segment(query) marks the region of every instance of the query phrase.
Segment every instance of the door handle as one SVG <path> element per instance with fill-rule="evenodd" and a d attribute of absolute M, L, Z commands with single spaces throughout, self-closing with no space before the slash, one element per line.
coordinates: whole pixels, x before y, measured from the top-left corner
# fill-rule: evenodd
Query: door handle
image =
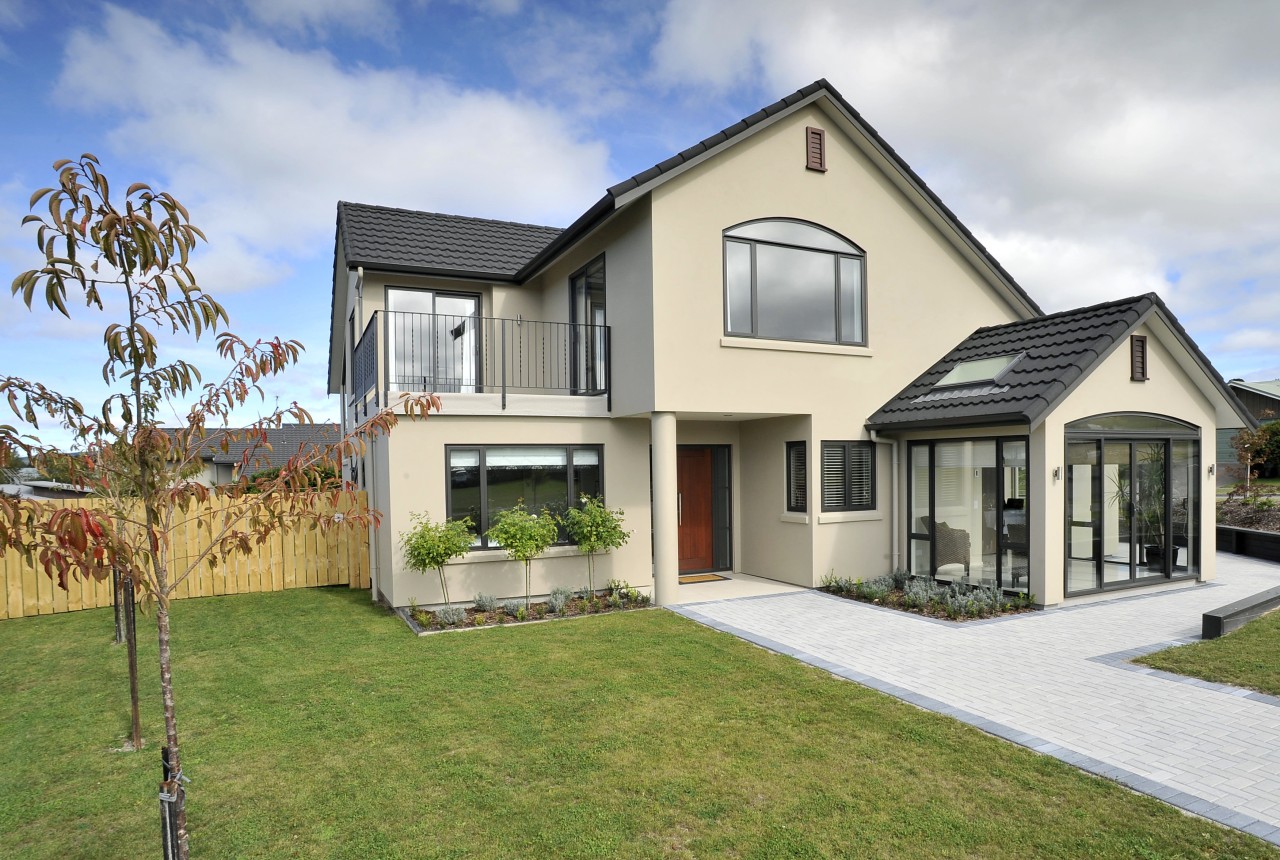
<path fill-rule="evenodd" d="M 677 504 L 678 526 L 682 524 L 682 494 L 678 492 L 677 497 Z"/>

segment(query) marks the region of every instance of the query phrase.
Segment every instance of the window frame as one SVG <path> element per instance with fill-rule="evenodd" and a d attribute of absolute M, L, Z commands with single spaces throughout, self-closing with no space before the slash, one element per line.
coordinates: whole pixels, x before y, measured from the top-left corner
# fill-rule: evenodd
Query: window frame
<path fill-rule="evenodd" d="M 490 520 L 487 472 L 487 450 L 491 448 L 563 448 L 566 453 L 566 490 L 569 507 L 579 506 L 579 497 L 573 476 L 573 455 L 576 450 L 593 450 L 597 452 L 600 477 L 600 499 L 605 499 L 604 444 L 508 443 L 463 444 L 444 445 L 445 489 L 445 504 L 446 518 L 452 520 L 456 518 L 452 488 L 451 453 L 455 451 L 479 451 L 480 497 L 480 522 L 476 523 L 476 542 L 470 547 L 470 551 L 477 551 L 497 549 L 489 545 L 486 533 L 492 524 Z M 552 546 L 574 545 L 573 541 L 566 536 L 554 542 Z"/>
<path fill-rule="evenodd" d="M 756 338 L 766 340 L 859 347 L 867 347 L 869 343 L 867 262 L 865 250 L 841 234 L 824 226 L 800 219 L 783 217 L 755 219 L 737 224 L 725 229 L 722 234 L 722 286 L 724 335 L 731 337 Z M 768 336 L 760 335 L 757 263 L 756 249 L 761 245 L 830 256 L 832 260 L 833 275 L 832 288 L 832 310 L 835 327 L 834 339 L 815 339 Z M 856 252 L 843 252 L 783 242 L 728 235 L 734 230 L 767 222 L 784 222 L 802 225 L 828 234 L 853 247 Z M 729 246 L 731 242 L 747 246 L 749 258 L 750 331 L 731 327 L 729 281 Z M 861 339 L 843 339 L 841 297 L 840 262 L 843 258 L 855 261 L 859 269 L 860 293 L 856 316 L 861 329 Z"/>
<path fill-rule="evenodd" d="M 785 443 L 786 457 L 785 461 L 786 477 L 786 511 L 792 513 L 807 513 L 809 500 L 808 489 L 807 441 L 800 441 L 789 441 Z M 792 458 L 798 453 L 800 460 L 799 466 L 802 477 L 801 485 L 797 488 L 793 480 L 796 473 Z M 797 502 L 797 489 L 800 497 Z"/>
<path fill-rule="evenodd" d="M 868 440 L 821 440 L 820 445 L 820 507 L 822 512 L 873 511 L 877 509 L 877 494 L 876 489 L 877 469 L 875 443 Z M 828 505 L 826 495 L 826 455 L 829 448 L 838 448 L 844 452 L 845 462 L 843 481 L 843 488 L 846 498 L 846 505 Z M 869 465 L 868 474 L 867 503 L 858 504 L 852 503 L 852 455 L 855 450 L 865 451 L 868 456 Z"/>

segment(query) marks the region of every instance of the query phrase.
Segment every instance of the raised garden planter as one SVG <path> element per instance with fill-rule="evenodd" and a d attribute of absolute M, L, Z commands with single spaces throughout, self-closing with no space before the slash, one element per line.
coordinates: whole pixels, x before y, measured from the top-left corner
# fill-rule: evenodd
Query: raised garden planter
<path fill-rule="evenodd" d="M 571 593 L 566 590 L 558 596 L 554 591 L 551 599 L 530 603 L 526 611 L 524 600 L 516 599 L 504 601 L 491 609 L 483 609 L 476 605 L 464 608 L 453 606 L 453 612 L 401 607 L 395 611 L 417 635 L 517 625 L 553 620 L 621 612 L 650 607 L 651 597 L 623 584 L 612 586 L 604 592 L 594 593 L 583 590 Z M 451 614 L 457 619 L 450 623 Z"/>

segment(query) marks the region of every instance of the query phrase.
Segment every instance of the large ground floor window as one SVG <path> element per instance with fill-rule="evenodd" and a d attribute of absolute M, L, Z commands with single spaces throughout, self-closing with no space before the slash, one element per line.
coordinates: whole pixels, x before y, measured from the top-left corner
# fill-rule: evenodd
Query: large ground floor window
<path fill-rule="evenodd" d="M 1029 523 L 1028 437 L 1004 437 L 982 439 L 911 442 L 909 453 L 909 515 L 911 535 L 909 570 L 918 575 L 931 575 L 941 581 L 994 585 L 1006 590 L 1027 591 L 1029 586 L 1028 533 Z"/>
<path fill-rule="evenodd" d="M 1068 596 L 1199 575 L 1199 537 L 1196 519 L 1200 504 L 1199 428 L 1160 416 L 1127 413 L 1096 416 L 1066 425 L 1066 536 L 1065 588 Z"/>
<path fill-rule="evenodd" d="M 446 446 L 449 481 L 447 496 L 447 516 L 454 519 L 470 517 L 478 548 L 488 548 L 490 544 L 485 535 L 496 515 L 521 501 L 534 514 L 544 509 L 560 517 L 584 495 L 599 497 L 603 495 L 603 446 L 576 446 L 505 445 L 501 446 Z M 561 542 L 568 540 L 562 529 Z"/>

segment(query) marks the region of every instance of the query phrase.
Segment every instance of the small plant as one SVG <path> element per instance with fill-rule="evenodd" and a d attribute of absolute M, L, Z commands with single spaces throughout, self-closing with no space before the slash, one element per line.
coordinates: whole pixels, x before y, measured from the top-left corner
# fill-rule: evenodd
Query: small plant
<path fill-rule="evenodd" d="M 588 588 L 594 592 L 594 554 L 621 547 L 629 540 L 631 533 L 622 528 L 623 510 L 609 510 L 600 498 L 583 495 L 580 499 L 580 506 L 571 508 L 566 512 L 564 523 L 570 538 L 576 542 L 581 552 L 587 555 L 588 569 Z"/>
<path fill-rule="evenodd" d="M 430 570 L 438 571 L 444 601 L 446 605 L 450 603 L 444 567 L 452 558 L 465 554 L 472 546 L 474 539 L 470 531 L 473 522 L 468 517 L 436 523 L 425 514 L 413 514 L 412 518 L 414 525 L 410 530 L 401 534 L 401 543 L 406 562 L 410 568 L 424 574 Z"/>
<path fill-rule="evenodd" d="M 551 590 L 548 600 L 548 604 L 551 611 L 557 614 L 564 614 L 567 605 L 569 601 L 573 596 L 573 590 L 563 587 L 556 587 Z"/>
<path fill-rule="evenodd" d="M 502 511 L 495 516 L 493 525 L 486 533 L 489 539 L 502 547 L 510 558 L 523 562 L 525 577 L 525 608 L 530 606 L 531 577 L 530 570 L 531 560 L 543 552 L 558 539 L 558 525 L 555 517 L 544 508 L 540 515 L 527 512 L 521 499 L 513 508 Z"/>
<path fill-rule="evenodd" d="M 534 606 L 534 613 L 537 619 L 541 619 L 545 618 L 549 609 L 545 603 L 541 603 Z"/>
<path fill-rule="evenodd" d="M 509 599 L 503 602 L 502 607 L 504 614 L 513 617 L 517 617 L 518 612 L 522 609 L 520 602 L 514 599 Z"/>
<path fill-rule="evenodd" d="M 643 592 L 636 591 L 633 602 L 635 606 L 642 607 L 647 606 L 651 603 L 652 599 L 650 594 Z"/>
<path fill-rule="evenodd" d="M 431 625 L 432 621 L 431 614 L 424 610 L 414 609 L 410 613 L 414 621 L 420 626 L 425 628 Z"/>
<path fill-rule="evenodd" d="M 516 620 L 522 622 L 528 619 L 528 610 L 523 606 L 518 608 L 516 615 Z"/>
<path fill-rule="evenodd" d="M 445 605 L 435 611 L 435 618 L 438 623 L 446 627 L 451 627 L 466 621 L 466 611 L 461 607 Z"/>
<path fill-rule="evenodd" d="M 618 592 L 613 592 L 608 596 L 607 601 L 610 608 L 617 609 L 621 609 L 623 605 L 621 594 Z"/>
<path fill-rule="evenodd" d="M 474 598 L 474 603 L 475 607 L 478 612 L 487 613 L 495 612 L 498 608 L 498 600 L 495 596 L 483 593 L 477 593 Z"/>
<path fill-rule="evenodd" d="M 594 597 L 595 593 L 591 588 L 583 587 L 578 589 L 574 592 L 574 596 L 584 601 L 588 601 Z"/>
<path fill-rule="evenodd" d="M 486 622 L 486 614 L 482 612 L 477 612 L 473 617 L 473 624 L 477 627 L 484 626 Z"/>

